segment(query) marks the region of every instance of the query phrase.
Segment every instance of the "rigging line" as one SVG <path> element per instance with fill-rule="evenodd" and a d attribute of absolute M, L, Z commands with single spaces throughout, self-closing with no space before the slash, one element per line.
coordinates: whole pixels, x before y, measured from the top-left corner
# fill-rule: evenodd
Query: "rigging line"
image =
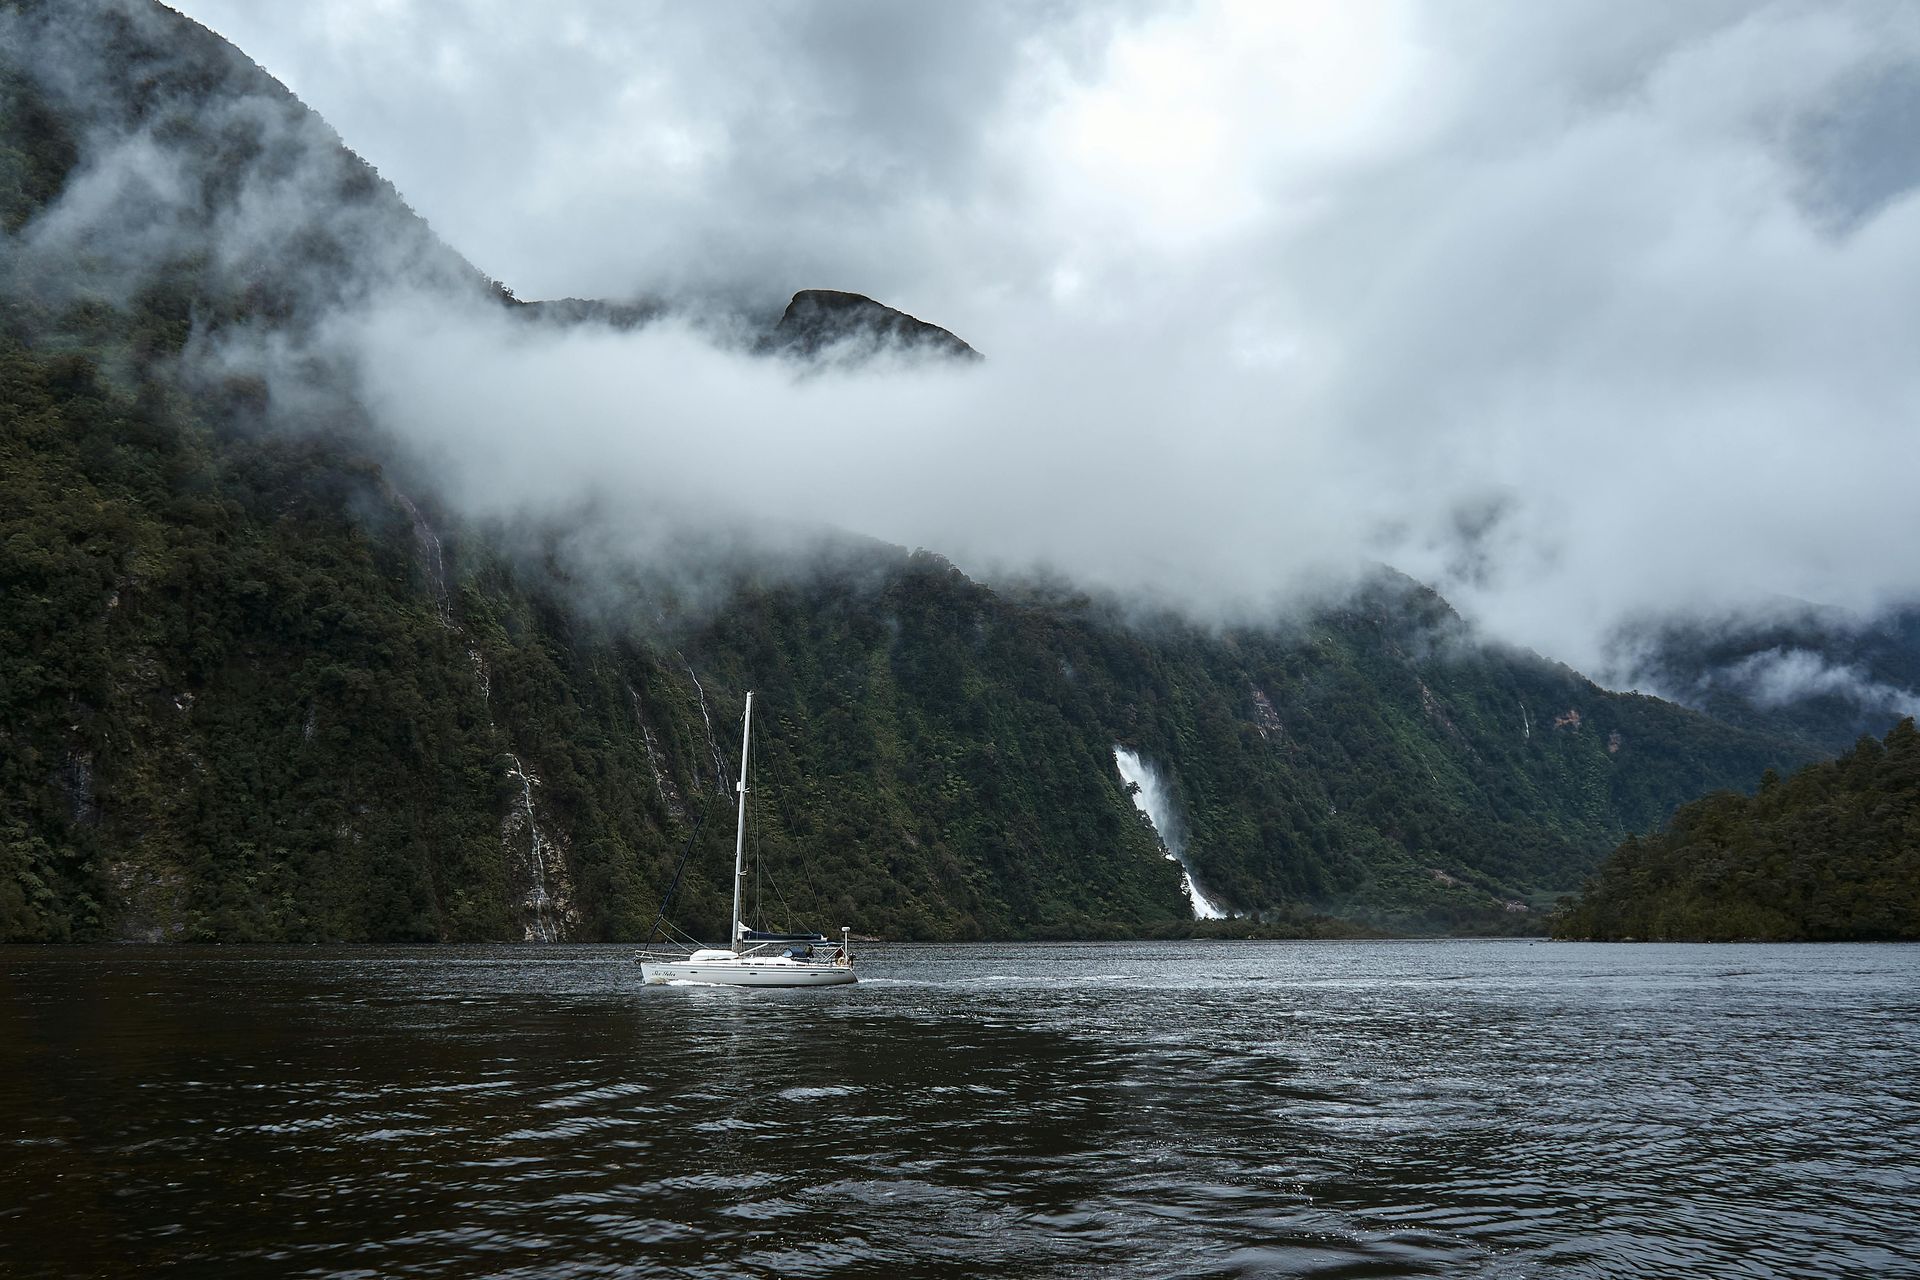
<path fill-rule="evenodd" d="M 766 927 L 766 918 L 763 913 L 762 885 L 771 890 L 785 913 L 776 931 L 792 932 L 796 930 L 794 922 L 798 917 L 775 880 L 763 854 L 762 837 L 764 829 L 764 820 L 760 812 L 761 806 L 755 806 L 749 816 L 755 868 L 755 901 L 756 917 L 762 921 L 762 927 Z M 760 768 L 759 748 L 757 743 L 749 743 L 753 777 L 758 777 Z"/>
<path fill-rule="evenodd" d="M 662 900 L 654 922 L 647 933 L 647 940 L 651 941 L 665 917 L 666 911 L 679 884 L 686 864 L 698 835 L 711 808 L 710 804 L 698 814 L 693 829 L 685 846 L 667 890 Z"/>
<path fill-rule="evenodd" d="M 663 936 L 671 940 L 673 935 L 677 935 L 679 940 L 688 945 L 698 947 L 706 945 L 702 940 L 696 938 L 670 920 L 664 922 L 663 931 Z"/>
<path fill-rule="evenodd" d="M 777 898 L 779 891 L 765 857 L 763 839 L 765 824 L 764 805 L 756 805 L 750 815 L 751 831 L 755 871 L 755 893 L 756 913 L 762 921 L 761 927 L 766 927 L 769 922 L 764 914 L 764 888 L 772 888 Z M 760 746 L 756 743 L 749 746 L 754 777 L 759 777 L 761 771 Z M 790 907 L 789 916 L 780 922 L 774 931 L 791 931 Z M 781 897 L 781 905 L 786 905 Z"/>
<path fill-rule="evenodd" d="M 794 843 L 793 834 L 799 823 L 793 822 L 793 795 L 781 790 L 780 798 L 773 803 L 780 817 L 780 828 L 787 838 L 787 849 L 790 855 Z M 820 900 L 820 893 L 814 887 L 806 865 L 806 858 L 793 858 L 789 857 L 786 862 L 799 862 L 801 866 L 801 879 L 806 882 L 806 889 L 816 901 Z M 790 915 L 794 908 L 782 895 L 780 901 Z M 774 892 L 780 895 L 780 887 L 774 884 Z M 768 881 L 772 882 L 772 873 L 768 873 Z"/>
<path fill-rule="evenodd" d="M 769 871 L 767 875 L 767 882 L 784 912 L 782 931 L 791 932 L 798 932 L 801 927 L 793 923 L 800 919 Z"/>
<path fill-rule="evenodd" d="M 782 891 L 764 854 L 762 842 L 765 822 L 759 806 L 752 815 L 755 864 L 756 904 L 762 902 L 761 887 L 764 878 L 764 886 L 771 891 L 783 912 L 777 931 L 796 932 L 800 928 L 795 923 L 798 917 Z M 758 746 L 752 749 L 756 777 L 759 769 Z"/>
<path fill-rule="evenodd" d="M 803 855 L 798 859 L 800 876 L 803 887 L 813 901 L 817 904 L 824 900 L 811 873 L 811 865 L 813 858 Z"/>
<path fill-rule="evenodd" d="M 824 900 L 811 871 L 812 858 L 803 853 L 794 858 L 790 858 L 790 862 L 797 862 L 801 885 L 811 901 L 817 905 Z M 778 807 L 782 822 L 782 829 L 788 834 L 790 845 L 798 843 L 794 836 L 798 826 L 794 818 L 794 808 L 789 795 L 783 793 Z M 817 792 L 812 797 L 817 801 Z"/>
<path fill-rule="evenodd" d="M 760 813 L 761 806 L 756 806 L 753 815 L 753 868 L 755 872 L 755 905 L 760 901 L 760 877 L 766 877 L 766 886 L 773 892 L 782 912 L 780 933 L 798 933 L 807 926 L 796 922 L 801 918 L 774 877 L 774 867 L 767 862 L 760 849 L 760 836 L 766 827 Z M 780 795 L 780 830 L 789 837 L 789 855 L 793 834 L 793 813 L 785 801 L 785 794 Z M 802 878 L 816 905 L 820 900 L 820 890 L 813 885 L 806 858 L 799 858 Z M 760 748 L 756 742 L 751 749 L 756 776 L 760 768 Z"/>
<path fill-rule="evenodd" d="M 764 922 L 761 907 L 761 863 L 759 847 L 759 812 L 750 795 L 743 811 L 750 832 L 748 843 L 751 847 L 753 874 L 752 916 L 755 921 Z M 741 784 L 750 793 L 753 779 L 757 776 L 757 746 L 749 736 L 745 746 Z"/>
<path fill-rule="evenodd" d="M 671 946 L 696 946 L 700 945 L 669 922 L 657 943 L 650 938 L 644 945 L 650 947 L 658 945 Z"/>

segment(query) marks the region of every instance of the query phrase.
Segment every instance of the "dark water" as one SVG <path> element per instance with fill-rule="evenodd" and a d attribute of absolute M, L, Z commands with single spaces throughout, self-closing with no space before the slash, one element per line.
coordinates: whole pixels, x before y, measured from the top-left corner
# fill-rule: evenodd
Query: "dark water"
<path fill-rule="evenodd" d="M 1442 941 L 1435 943 L 1201 943 L 869 948 L 858 987 L 795 992 L 642 987 L 624 948 L 0 950 L 0 1273 L 313 1276 L 851 1276 L 1920 1275 L 1920 947 L 1615 946 Z"/>

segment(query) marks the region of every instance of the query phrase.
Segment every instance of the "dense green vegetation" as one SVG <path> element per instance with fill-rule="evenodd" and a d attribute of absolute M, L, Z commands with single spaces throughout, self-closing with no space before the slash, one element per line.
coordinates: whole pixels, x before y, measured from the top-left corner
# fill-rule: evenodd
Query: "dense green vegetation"
<path fill-rule="evenodd" d="M 758 811 L 767 866 L 795 869 L 787 899 L 894 934 L 1006 933 L 1028 923 L 1102 932 L 1176 915 L 1175 877 L 1129 809 L 1098 732 L 1066 735 L 1061 717 L 1025 706 L 1034 723 L 1017 726 L 976 699 L 954 706 L 936 647 L 882 643 L 883 636 L 938 633 L 951 619 L 904 560 L 880 589 L 850 601 L 819 583 L 813 610 L 795 588 L 743 595 L 739 612 L 662 650 L 583 625 L 559 602 L 557 581 L 528 591 L 514 566 L 476 549 L 443 606 L 397 496 L 371 462 L 314 438 L 237 434 L 198 417 L 163 384 L 113 389 L 88 355 L 44 356 L 14 344 L 0 352 L 0 391 L 8 414 L 0 530 L 0 722 L 5 814 L 0 936 L 18 939 L 118 936 L 251 939 L 518 937 L 527 927 L 529 834 L 516 772 L 539 778 L 532 821 L 542 828 L 559 933 L 588 937 L 632 936 L 645 927 L 669 861 L 702 807 L 724 802 L 741 693 L 757 681 L 775 722 L 762 735 L 773 780 Z M 687 920 L 712 930 L 723 917 L 725 822 L 712 825 L 682 895 Z"/>
<path fill-rule="evenodd" d="M 1920 734 L 1909 717 L 1880 740 L 1865 736 L 1840 759 L 1811 765 L 1783 780 L 1770 771 L 1753 797 L 1722 791 L 1685 806 L 1659 835 L 1630 838 L 1613 852 L 1581 894 L 1554 922 L 1557 937 L 1663 940 L 1920 940 Z"/>
<path fill-rule="evenodd" d="M 1133 746 L 1167 773 L 1188 831 L 1188 853 L 1204 885 L 1236 907 L 1304 905 L 1392 929 L 1525 927 L 1530 914 L 1635 820 L 1652 822 L 1729 761 L 1774 759 L 1767 745 L 1655 700 L 1605 693 L 1571 672 L 1525 655 L 1490 653 L 1467 642 L 1457 619 L 1433 594 L 1389 574 L 1350 602 L 1285 626 L 1216 632 L 1171 618 L 1126 618 L 1095 602 L 1051 593 L 1011 598 L 970 581 L 936 557 L 920 554 L 865 588 L 825 576 L 744 596 L 702 643 L 753 674 L 773 705 L 800 712 L 780 738 L 799 745 L 788 772 L 836 782 L 810 792 L 808 810 L 826 815 L 883 811 L 900 795 L 906 848 L 947 849 L 984 866 L 985 921 L 1025 915 L 1039 923 L 1103 917 L 1082 857 L 1062 862 L 1058 853 L 1105 839 L 1093 828 L 1043 827 L 1115 787 L 1112 744 Z M 893 728 L 904 696 L 916 723 Z"/>
<path fill-rule="evenodd" d="M 735 585 L 728 608 L 665 637 L 579 616 L 560 577 L 466 537 L 441 566 L 378 465 L 339 440 L 259 431 L 223 401 L 217 413 L 162 381 L 110 386 L 91 356 L 15 345 L 0 354 L 6 412 L 0 671 L 9 890 L 0 894 L 6 937 L 459 938 L 518 936 L 529 930 L 530 836 L 516 772 L 532 773 L 558 932 L 582 938 L 630 937 L 644 929 L 677 850 L 701 810 L 718 808 L 682 892 L 683 919 L 711 931 L 724 916 L 726 807 L 741 694 L 758 688 L 764 712 L 758 847 L 790 914 L 913 936 L 1141 932 L 1183 919 L 1174 872 L 1129 804 L 1111 760 L 1116 741 L 1138 748 L 1170 774 L 1203 883 L 1241 908 L 1334 913 L 1388 928 L 1502 927 L 1561 887 L 1628 825 L 1653 821 L 1689 790 L 1772 760 L 1767 745 L 1653 700 L 1610 695 L 1539 659 L 1475 649 L 1432 594 L 1389 577 L 1350 603 L 1289 627 L 1214 633 L 1173 619 L 1129 620 L 1083 597 L 994 593 L 934 556 L 867 548 Z M 614 617 L 657 612 L 639 597 Z"/>
<path fill-rule="evenodd" d="M 11 5 L 81 47 L 108 79 L 67 97 L 0 61 L 0 939 L 385 940 L 638 937 L 703 814 L 676 917 L 709 937 L 724 930 L 738 718 L 746 689 L 762 699 L 755 832 L 767 920 L 923 937 L 1153 933 L 1193 928 L 1174 868 L 1129 799 L 1112 761 L 1116 743 L 1138 751 L 1168 778 L 1201 884 L 1252 919 L 1209 927 L 1243 932 L 1538 929 L 1538 908 L 1588 872 L 1604 849 L 1701 792 L 1804 760 L 1790 746 L 1648 698 L 1610 694 L 1539 657 L 1478 646 L 1442 600 L 1396 574 L 1266 625 L 1216 629 L 1039 586 L 988 588 L 933 554 L 863 544 L 711 568 L 696 610 L 644 566 L 585 591 L 560 551 L 573 531 L 476 528 L 442 507 L 420 465 L 370 424 L 344 371 L 319 364 L 289 382 L 235 375 L 204 355 L 230 332 L 297 334 L 376 275 L 485 298 L 491 283 L 452 254 L 278 85 L 208 33 L 157 7 Z M 171 146 L 186 197 L 161 210 L 165 236 L 45 236 L 44 213 L 102 146 L 129 128 Z M 239 188 L 286 221 L 253 219 L 236 247 L 230 207 Z"/>

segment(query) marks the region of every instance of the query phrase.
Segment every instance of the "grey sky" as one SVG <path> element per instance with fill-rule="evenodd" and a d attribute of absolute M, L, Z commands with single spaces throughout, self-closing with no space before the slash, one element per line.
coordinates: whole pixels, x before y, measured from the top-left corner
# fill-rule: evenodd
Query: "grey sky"
<path fill-rule="evenodd" d="M 969 568 L 1046 563 L 1093 582 L 1146 588 L 1211 609 L 1264 600 L 1324 566 L 1374 556 L 1429 580 L 1492 631 L 1584 666 L 1598 663 L 1606 629 L 1639 614 L 1792 595 L 1861 609 L 1920 593 L 1920 199 L 1920 8 L 1907 4 L 1608 3 L 1061 5 L 494 3 L 364 0 L 296 6 L 191 0 L 182 9 L 228 36 L 325 116 L 459 251 L 527 297 L 673 292 L 775 303 L 800 286 L 855 288 L 954 329 L 990 356 L 977 372 L 896 371 L 799 383 L 679 332 L 529 338 L 485 317 L 425 317 L 404 297 L 355 320 L 350 336 L 391 419 L 445 459 L 452 484 L 483 510 L 561 504 L 592 488 L 725 501 L 943 550 Z M 733 467 L 711 474 L 715 440 L 733 444 Z"/>

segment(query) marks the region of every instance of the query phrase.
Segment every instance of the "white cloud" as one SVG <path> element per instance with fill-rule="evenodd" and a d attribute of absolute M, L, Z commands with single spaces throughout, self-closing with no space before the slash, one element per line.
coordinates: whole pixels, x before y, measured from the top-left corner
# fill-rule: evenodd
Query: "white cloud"
<path fill-rule="evenodd" d="M 1868 709 L 1889 708 L 1904 716 L 1920 716 L 1920 695 L 1871 678 L 1861 667 L 1831 664 L 1818 654 L 1803 649 L 1777 648 L 1752 655 L 1727 669 L 1721 679 L 1750 696 L 1759 707 L 1777 707 L 1813 697 L 1838 696 Z"/>
<path fill-rule="evenodd" d="M 481 317 L 422 319 L 394 301 L 368 314 L 359 349 L 395 425 L 451 456 L 463 490 L 489 506 L 563 501 L 586 487 L 727 501 L 945 550 L 965 564 L 1046 562 L 1089 580 L 1152 588 L 1208 607 L 1268 595 L 1322 564 L 1376 555 L 1429 579 L 1495 632 L 1586 665 L 1621 618 L 1787 594 L 1859 608 L 1920 593 L 1913 475 L 1920 474 L 1920 199 L 1920 9 L 1898 4 L 1142 5 L 1094 13 L 1057 5 L 732 7 L 406 3 L 281 8 L 192 0 L 186 9 L 227 33 L 335 123 L 460 250 L 528 296 L 666 291 L 774 300 L 801 285 L 858 288 L 958 331 L 991 357 L 977 371 L 805 379 L 706 348 L 685 330 L 543 339 Z"/>

